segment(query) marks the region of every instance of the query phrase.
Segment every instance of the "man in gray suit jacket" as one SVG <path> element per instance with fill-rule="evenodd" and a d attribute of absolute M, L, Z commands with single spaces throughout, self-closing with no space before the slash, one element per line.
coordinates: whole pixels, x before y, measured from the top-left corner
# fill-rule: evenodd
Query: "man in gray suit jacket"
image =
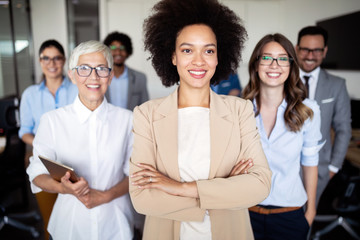
<path fill-rule="evenodd" d="M 318 177 L 317 198 L 317 203 L 328 182 L 338 171 L 342 166 L 348 147 L 349 141 L 351 137 L 351 116 L 350 101 L 345 83 L 345 79 L 332 75 L 319 67 L 326 55 L 328 49 L 327 44 L 328 35 L 325 29 L 315 26 L 310 26 L 304 28 L 299 32 L 297 46 L 296 45 L 297 57 L 300 67 L 300 76 L 308 90 L 308 98 L 315 99 L 320 107 L 321 113 L 321 127 L 322 139 L 327 141 L 319 154 Z"/>
<path fill-rule="evenodd" d="M 114 60 L 114 76 L 106 94 L 107 100 L 114 105 L 126 108 L 132 111 L 135 107 L 150 99 L 149 98 L 147 88 L 147 80 L 145 74 L 130 68 L 125 65 L 127 58 L 131 56 L 133 49 L 130 37 L 125 34 L 117 32 L 112 32 L 104 39 L 104 44 L 110 47 Z"/>

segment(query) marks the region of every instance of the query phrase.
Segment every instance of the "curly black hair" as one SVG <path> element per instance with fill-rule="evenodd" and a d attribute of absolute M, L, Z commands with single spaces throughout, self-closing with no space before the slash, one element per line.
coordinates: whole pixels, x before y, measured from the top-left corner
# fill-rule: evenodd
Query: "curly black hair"
<path fill-rule="evenodd" d="M 227 7 L 221 4 L 216 0 L 162 0 L 155 5 L 152 10 L 152 14 L 145 21 L 143 26 L 144 32 L 144 48 L 150 52 L 150 58 L 153 66 L 158 75 L 161 79 L 164 86 L 168 87 L 179 83 L 179 77 L 176 66 L 172 65 L 172 57 L 175 50 L 176 39 L 180 31 L 187 26 L 197 24 L 204 24 L 210 27 L 214 33 L 217 41 L 218 63 L 215 73 L 211 80 L 211 84 L 218 84 L 221 80 L 226 79 L 231 73 L 235 73 L 239 65 L 241 58 L 241 52 L 244 46 L 244 43 L 247 38 L 247 33 L 239 17 L 231 10 Z"/>
<path fill-rule="evenodd" d="M 132 55 L 133 51 L 132 43 L 130 37 L 127 35 L 123 33 L 120 33 L 116 31 L 114 31 L 107 35 L 107 36 L 103 42 L 106 46 L 110 46 L 110 44 L 114 41 L 122 42 L 120 43 L 125 46 L 125 49 L 127 53 L 129 56 Z"/>

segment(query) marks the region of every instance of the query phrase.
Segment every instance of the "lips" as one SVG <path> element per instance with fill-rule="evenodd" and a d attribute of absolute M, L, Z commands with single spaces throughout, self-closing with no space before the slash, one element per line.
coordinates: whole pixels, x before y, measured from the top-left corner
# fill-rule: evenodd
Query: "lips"
<path fill-rule="evenodd" d="M 305 63 L 310 65 L 316 63 L 316 61 L 314 60 L 304 60 Z"/>
<path fill-rule="evenodd" d="M 88 84 L 87 86 L 86 84 L 86 87 L 92 89 L 96 89 L 100 88 L 100 85 L 92 85 Z"/>
<path fill-rule="evenodd" d="M 46 69 L 50 72 L 57 72 L 57 68 L 48 68 Z"/>
<path fill-rule="evenodd" d="M 276 78 L 280 76 L 282 74 L 278 73 L 267 73 L 268 76 L 272 78 Z"/>
<path fill-rule="evenodd" d="M 118 55 L 113 57 L 114 59 L 114 61 L 120 61 L 122 58 L 123 57 Z"/>
<path fill-rule="evenodd" d="M 195 78 L 202 78 L 206 75 L 206 71 L 204 70 L 189 70 L 190 75 Z"/>

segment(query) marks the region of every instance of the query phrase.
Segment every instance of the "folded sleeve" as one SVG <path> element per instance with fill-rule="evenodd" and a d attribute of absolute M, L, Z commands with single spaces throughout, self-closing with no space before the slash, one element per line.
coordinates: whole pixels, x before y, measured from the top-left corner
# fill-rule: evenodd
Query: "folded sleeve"
<path fill-rule="evenodd" d="M 31 133 L 33 133 L 34 125 L 35 127 L 35 122 L 32 115 L 32 106 L 30 102 L 31 96 L 28 94 L 30 94 L 29 90 L 31 89 L 26 89 L 23 94 L 20 103 L 20 127 L 19 132 L 18 134 L 21 139 L 24 134 Z"/>
<path fill-rule="evenodd" d="M 303 139 L 304 139 L 302 148 L 301 153 L 301 165 L 306 166 L 317 166 L 319 159 L 319 152 L 322 147 L 325 143 L 325 141 L 321 142 L 322 134 L 321 136 L 320 127 L 321 122 L 320 111 L 319 106 L 313 101 L 306 101 L 306 105 L 312 109 L 313 113 L 313 117 L 306 120 L 303 127 L 304 128 L 303 135 Z"/>

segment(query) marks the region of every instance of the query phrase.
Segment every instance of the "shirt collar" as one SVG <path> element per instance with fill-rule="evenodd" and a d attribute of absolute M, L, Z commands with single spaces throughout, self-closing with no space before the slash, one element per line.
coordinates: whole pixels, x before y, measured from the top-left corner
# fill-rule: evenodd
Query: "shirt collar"
<path fill-rule="evenodd" d="M 317 68 L 312 71 L 313 72 L 308 73 L 304 72 L 300 67 L 300 76 L 302 80 L 304 76 L 310 76 L 315 79 L 317 79 L 319 75 L 320 71 L 320 67 L 317 67 Z"/>
<path fill-rule="evenodd" d="M 93 111 L 90 110 L 80 101 L 79 96 L 77 96 L 74 102 L 74 109 L 79 120 L 81 124 L 82 124 L 88 120 L 92 115 L 95 115 L 97 119 L 102 120 L 100 121 L 105 121 L 106 117 L 107 117 L 108 105 L 106 98 L 104 97 L 103 101 L 99 107 L 98 107 Z"/>
<path fill-rule="evenodd" d="M 63 80 L 59 88 L 64 87 L 68 87 L 71 82 L 65 77 L 63 77 Z M 39 85 L 39 90 L 43 90 L 47 88 L 46 85 L 46 79 L 43 79 Z"/>
<path fill-rule="evenodd" d="M 128 68 L 125 64 L 124 72 L 118 77 L 114 76 L 113 79 L 113 80 L 116 79 L 114 80 L 119 80 L 128 79 Z"/>
<path fill-rule="evenodd" d="M 44 90 L 46 87 L 45 82 L 46 80 L 45 79 L 42 81 L 41 82 L 39 85 L 39 90 Z"/>
<path fill-rule="evenodd" d="M 287 103 L 284 97 L 281 103 L 278 108 L 279 110 L 280 107 L 284 109 L 286 109 L 287 105 Z M 257 110 L 257 106 L 255 97 L 253 101 L 254 108 L 254 112 L 258 111 Z"/>

